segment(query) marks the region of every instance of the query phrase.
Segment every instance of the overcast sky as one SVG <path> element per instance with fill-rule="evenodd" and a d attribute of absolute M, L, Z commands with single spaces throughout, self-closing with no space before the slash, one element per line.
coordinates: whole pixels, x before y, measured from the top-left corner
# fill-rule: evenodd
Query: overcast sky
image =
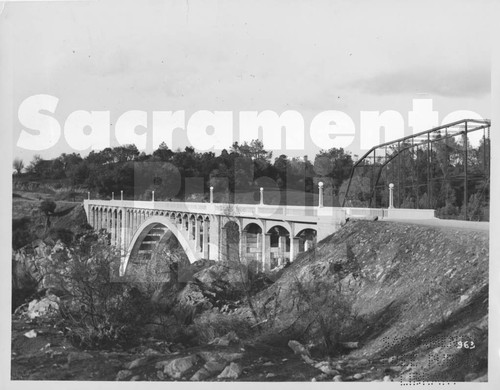
<path fill-rule="evenodd" d="M 327 110 L 340 110 L 350 115 L 356 126 L 356 139 L 348 149 L 360 153 L 360 112 L 370 110 L 397 110 L 406 119 L 414 98 L 430 98 L 441 120 L 454 110 L 470 110 L 490 119 L 490 1 L 402 1 L 396 0 L 276 1 L 223 0 L 121 1 L 99 1 L 6 3 L 0 16 L 1 55 L 9 57 L 12 65 L 13 131 L 14 155 L 29 161 L 35 153 L 15 147 L 22 127 L 17 118 L 17 110 L 22 101 L 32 95 L 49 94 L 60 98 L 55 116 L 62 125 L 69 114 L 76 110 L 110 110 L 112 124 L 126 110 L 164 111 L 185 110 L 187 116 L 198 110 L 228 110 L 236 113 L 248 110 L 297 110 L 305 118 L 306 140 L 304 151 L 276 150 L 275 156 L 280 154 L 313 156 L 320 149 L 311 143 L 308 134 L 310 121 L 317 113 Z M 54 147 L 39 154 L 47 158 L 74 151 L 62 140 Z M 184 147 L 188 142 L 183 132 L 177 131 L 173 147 Z M 233 140 L 240 139 L 236 120 Z"/>

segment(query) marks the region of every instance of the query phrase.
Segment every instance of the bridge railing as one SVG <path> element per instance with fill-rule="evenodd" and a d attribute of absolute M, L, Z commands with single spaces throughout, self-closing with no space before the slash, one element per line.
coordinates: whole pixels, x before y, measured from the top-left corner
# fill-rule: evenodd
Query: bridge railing
<path fill-rule="evenodd" d="M 108 207 L 143 209 L 148 210 L 163 210 L 171 212 L 208 214 L 238 216 L 245 217 L 256 217 L 254 216 L 283 219 L 288 219 L 299 218 L 302 220 L 311 218 L 314 219 L 320 216 L 336 216 L 343 209 L 338 207 L 293 206 L 250 204 L 205 203 L 185 202 L 142 201 L 124 200 L 85 200 L 83 204 L 87 207 L 94 205 Z"/>

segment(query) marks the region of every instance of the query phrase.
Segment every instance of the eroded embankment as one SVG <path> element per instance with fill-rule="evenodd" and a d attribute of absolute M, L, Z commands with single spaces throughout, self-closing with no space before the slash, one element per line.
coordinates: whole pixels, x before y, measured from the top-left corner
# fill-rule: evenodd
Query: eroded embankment
<path fill-rule="evenodd" d="M 424 375 L 426 380 L 464 380 L 467 373 L 486 374 L 487 362 L 488 288 L 488 232 L 429 227 L 391 222 L 356 221 L 348 223 L 339 231 L 319 243 L 315 250 L 302 254 L 281 276 L 273 285 L 259 295 L 256 301 L 272 319 L 275 328 L 273 333 L 299 337 L 314 344 L 323 342 L 326 334 L 340 342 L 358 342 L 358 348 L 349 352 L 349 358 L 396 358 L 404 366 L 415 364 L 415 369 L 403 369 L 401 375 L 404 379 L 418 379 L 418 375 Z M 330 319 L 340 313 L 332 322 L 320 323 L 321 318 Z"/>

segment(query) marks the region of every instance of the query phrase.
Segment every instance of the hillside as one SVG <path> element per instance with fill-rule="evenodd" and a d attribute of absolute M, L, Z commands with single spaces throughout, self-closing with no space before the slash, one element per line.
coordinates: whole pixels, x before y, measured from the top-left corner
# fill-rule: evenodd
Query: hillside
<path fill-rule="evenodd" d="M 240 283 L 240 272 L 227 264 L 208 262 L 193 265 L 193 280 L 163 292 L 167 315 L 183 313 L 182 320 L 170 318 L 166 335 L 144 328 L 148 332 L 131 346 L 121 345 L 110 350 L 94 349 L 82 353 L 52 328 L 48 329 L 40 319 L 28 321 L 16 315 L 13 322 L 13 379 L 63 379 L 172 380 L 313 381 L 449 381 L 487 381 L 488 313 L 488 232 L 379 221 L 350 221 L 337 232 L 319 243 L 316 249 L 301 254 L 290 266 L 250 281 L 257 292 L 251 294 L 252 311 L 245 296 L 234 294 Z M 22 335 L 30 329 L 38 333 L 37 338 L 29 339 Z M 47 343 L 52 346 L 46 351 L 34 352 L 34 348 Z M 102 364 L 112 354 L 116 357 L 111 365 Z M 217 377 L 223 368 L 231 375 Z M 86 356 L 80 360 L 73 358 L 79 354 Z M 171 368 L 159 371 L 166 363 Z"/>
<path fill-rule="evenodd" d="M 414 364 L 416 368 L 404 372 L 403 378 L 409 379 L 412 374 L 425 376 L 426 380 L 441 380 L 460 381 L 470 372 L 485 374 L 487 365 L 488 283 L 488 233 L 484 231 L 465 231 L 461 229 L 445 229 L 391 222 L 360 222 L 350 222 L 339 231 L 321 242 L 315 252 L 305 253 L 286 269 L 276 283 L 259 295 L 258 304 L 278 307 L 274 323 L 279 325 L 278 333 L 292 331 L 300 311 L 297 307 L 297 299 L 306 295 L 321 304 L 310 312 L 327 312 L 334 301 L 321 299 L 327 292 L 311 290 L 307 293 L 297 293 L 297 280 L 304 286 L 311 285 L 339 286 L 340 294 L 350 306 L 349 328 L 340 330 L 342 341 L 359 342 L 359 348 L 348 354 L 351 359 L 380 359 L 393 357 L 402 365 Z M 458 348 L 460 341 L 475 345 L 473 349 Z M 318 343 L 318 337 L 304 335 L 305 341 Z M 429 367 L 428 362 L 439 362 Z"/>

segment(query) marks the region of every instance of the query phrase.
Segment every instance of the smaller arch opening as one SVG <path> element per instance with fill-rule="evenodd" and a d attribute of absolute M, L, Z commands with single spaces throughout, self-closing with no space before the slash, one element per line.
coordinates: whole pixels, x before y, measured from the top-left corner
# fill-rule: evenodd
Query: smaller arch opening
<path fill-rule="evenodd" d="M 299 240 L 299 253 L 302 252 L 307 251 L 315 247 L 316 245 L 316 241 L 317 231 L 314 229 L 304 229 L 295 236 L 300 239 Z"/>
<path fill-rule="evenodd" d="M 272 269 L 282 265 L 286 263 L 290 262 L 290 232 L 282 226 L 278 225 L 271 227 L 268 231 L 270 246 L 270 268 Z"/>

